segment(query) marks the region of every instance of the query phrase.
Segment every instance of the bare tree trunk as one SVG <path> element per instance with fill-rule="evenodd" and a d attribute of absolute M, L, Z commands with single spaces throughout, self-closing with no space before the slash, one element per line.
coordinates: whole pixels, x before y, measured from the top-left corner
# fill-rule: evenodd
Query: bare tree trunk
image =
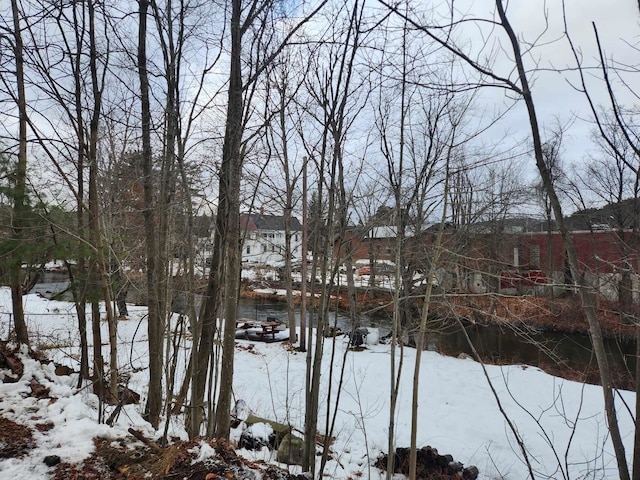
<path fill-rule="evenodd" d="M 197 354 L 193 355 L 190 371 L 191 375 L 191 385 L 190 406 L 187 417 L 187 429 L 192 438 L 199 435 L 204 413 L 204 400 L 207 387 L 207 377 L 209 369 L 209 363 L 212 355 L 218 310 L 220 305 L 221 284 L 226 258 L 223 251 L 227 227 L 227 217 L 224 213 L 226 209 L 226 197 L 220 195 L 215 225 L 213 250 L 210 271 L 201 312 L 199 335 Z M 221 177 L 219 187 L 223 188 L 225 184 Z M 212 412 L 213 406 L 209 405 Z"/>
<path fill-rule="evenodd" d="M 536 165 L 539 171 L 565 245 L 569 265 L 573 279 L 578 282 L 578 287 L 589 326 L 590 335 L 599 370 L 603 393 L 608 427 L 616 457 L 619 475 L 621 480 L 630 480 L 629 471 L 626 459 L 624 446 L 619 429 L 609 368 L 600 325 L 596 313 L 593 301 L 593 293 L 581 273 L 573 239 L 565 224 L 561 205 L 555 191 L 550 173 L 544 161 L 540 132 L 533 97 L 529 86 L 527 74 L 525 69 L 518 39 L 506 15 L 502 0 L 496 0 L 496 5 L 500 21 L 509 38 L 512 47 L 521 86 L 521 94 L 527 108 L 533 140 Z"/>
<path fill-rule="evenodd" d="M 160 307 L 160 297 L 158 286 L 157 257 L 158 253 L 157 248 L 153 193 L 153 163 L 151 145 L 151 120 L 146 47 L 148 0 L 139 0 L 139 19 L 137 65 L 140 83 L 142 141 L 142 161 L 144 197 L 144 208 L 143 213 L 145 229 L 147 280 L 148 321 L 149 361 L 149 385 L 148 400 L 145 413 L 148 420 L 154 428 L 158 427 L 162 405 L 163 346 L 162 339 L 163 328 Z"/>
<path fill-rule="evenodd" d="M 450 162 L 452 157 L 455 140 L 455 126 L 454 124 L 447 155 L 447 160 L 442 212 L 436 239 L 433 245 L 433 250 L 430 256 L 431 260 L 427 274 L 427 284 L 422 306 L 418 336 L 416 343 L 416 354 L 412 390 L 411 431 L 410 449 L 409 470 L 409 476 L 410 480 L 415 480 L 417 472 L 417 439 L 420 377 L 422 354 L 426 337 L 427 327 L 433 284 L 431 279 L 435 277 L 437 267 L 442 251 L 442 241 L 445 224 L 448 213 L 449 184 Z"/>
<path fill-rule="evenodd" d="M 102 97 L 101 83 L 98 77 L 97 60 L 94 1 L 90 0 L 88 4 L 89 20 L 90 25 L 89 30 L 90 49 L 89 56 L 93 102 L 93 110 L 90 122 L 89 139 L 89 206 L 90 228 L 92 234 L 93 246 L 95 250 L 97 271 L 106 311 L 107 322 L 109 331 L 110 359 L 110 393 L 114 402 L 118 399 L 117 338 L 117 325 L 112 305 L 110 288 L 106 268 L 100 221 L 97 177 L 98 173 L 97 150 L 99 121 L 101 113 Z"/>
<path fill-rule="evenodd" d="M 79 255 L 77 269 L 75 275 L 73 269 L 69 262 L 67 262 L 67 271 L 69 276 L 76 314 L 78 318 L 78 324 L 80 340 L 80 369 L 78 381 L 78 388 L 82 387 L 82 381 L 90 379 L 89 370 L 89 361 L 87 333 L 86 298 L 86 284 L 87 280 L 86 269 L 86 260 L 83 255 Z M 84 279 L 83 285 L 79 287 L 74 285 L 78 277 L 78 272 L 80 272 Z M 84 231 L 80 229 L 78 235 L 84 238 Z"/>
<path fill-rule="evenodd" d="M 307 307 L 307 241 L 307 217 L 308 213 L 307 196 L 307 167 L 308 157 L 303 157 L 302 204 L 302 228 L 301 251 L 302 262 L 301 269 L 301 293 L 300 316 L 300 340 L 299 347 L 302 352 L 306 351 L 307 339 L 306 325 Z"/>
<path fill-rule="evenodd" d="M 99 415 L 99 422 L 104 421 L 102 403 L 104 399 L 104 362 L 102 354 L 102 344 L 99 303 L 93 299 L 91 302 L 91 316 L 93 347 L 93 390 L 100 402 Z M 97 290 L 97 285 L 95 269 L 95 264 L 91 264 L 89 278 L 90 290 L 94 295 Z"/>
<path fill-rule="evenodd" d="M 225 278 L 224 321 L 222 363 L 220 378 L 220 388 L 216 408 L 215 438 L 228 439 L 230 427 L 230 416 L 233 379 L 235 339 L 240 272 L 240 198 L 240 180 L 242 164 L 241 154 L 243 105 L 243 88 L 241 64 L 242 34 L 240 20 L 242 5 L 241 0 L 232 0 L 231 26 L 231 52 L 227 115 L 222 164 L 220 174 L 221 178 L 220 195 L 225 197 L 228 210 L 219 214 L 227 216 L 227 227 L 225 248 L 227 263 Z"/>
<path fill-rule="evenodd" d="M 24 56 L 19 7 L 16 0 L 11 1 L 14 28 L 15 61 L 19 118 L 19 145 L 17 165 L 15 171 L 15 183 L 13 187 L 13 210 L 11 235 L 16 245 L 10 267 L 10 279 L 14 324 L 17 342 L 21 344 L 29 346 L 29 337 L 24 315 L 21 273 L 22 259 L 22 248 L 20 244 L 23 234 L 25 216 L 27 155 L 27 118 L 24 69 Z"/>
<path fill-rule="evenodd" d="M 327 256 L 328 238 L 332 236 L 332 231 L 327 232 L 313 232 L 313 257 L 311 273 L 311 296 L 315 304 L 316 293 L 318 264 L 321 263 L 319 297 L 321 302 L 320 307 L 316 314 L 315 343 L 312 349 L 311 340 L 313 336 L 313 320 L 308 323 L 308 337 L 310 344 L 307 350 L 305 386 L 305 439 L 302 470 L 311 472 L 312 477 L 316 479 L 315 448 L 315 442 L 317 431 L 321 361 L 324 349 L 324 331 L 326 323 L 329 295 L 327 278 L 328 262 Z M 321 223 L 317 217 L 322 215 L 321 208 L 324 196 L 323 189 L 323 181 L 318 183 L 318 212 L 314 212 L 314 226 L 319 229 Z M 326 143 L 326 138 L 324 138 L 319 162 L 318 175 L 322 179 L 325 173 Z M 332 230 L 333 214 L 332 199 L 330 199 L 326 225 Z"/>

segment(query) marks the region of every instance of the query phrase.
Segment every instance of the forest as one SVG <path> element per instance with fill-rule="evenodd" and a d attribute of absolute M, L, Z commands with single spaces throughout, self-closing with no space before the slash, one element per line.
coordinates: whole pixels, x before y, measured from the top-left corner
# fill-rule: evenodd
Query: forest
<path fill-rule="evenodd" d="M 598 369 L 609 436 L 620 480 L 640 479 L 640 428 L 636 428 L 632 452 L 625 451 L 598 310 L 600 290 L 586 277 L 567 218 L 574 212 L 609 206 L 606 228 L 615 233 L 622 263 L 615 266 L 622 321 L 636 326 L 640 176 L 635 77 L 639 71 L 637 33 L 640 4 L 560 1 L 525 5 L 515 2 L 444 1 L 419 5 L 407 0 L 312 0 L 307 3 L 283 0 L 140 0 L 133 2 L 1 0 L 0 13 L 0 275 L 11 292 L 12 342 L 31 347 L 23 301 L 47 261 L 61 261 L 70 282 L 80 346 L 78 389 L 89 384 L 106 416 L 119 399 L 118 324 L 127 314 L 127 293 L 138 288 L 147 308 L 148 376 L 144 418 L 156 429 L 170 412 L 184 408 L 184 427 L 191 438 L 228 439 L 232 423 L 234 364 L 244 236 L 240 215 L 264 210 L 284 217 L 284 276 L 287 305 L 294 305 L 293 267 L 302 265 L 300 336 L 292 307 L 288 319 L 291 346 L 306 354 L 303 470 L 318 474 L 315 460 L 322 359 L 327 353 L 322 335 L 312 342 L 312 332 L 328 328 L 339 270 L 345 271 L 346 314 L 355 327 L 359 321 L 350 234 L 355 226 L 370 233 L 381 225 L 392 227 L 393 285 L 391 297 L 389 453 L 396 450 L 394 416 L 400 364 L 395 356 L 409 328 L 420 346 L 425 342 L 435 281 L 416 289 L 415 271 L 432 280 L 445 261 L 470 266 L 468 243 L 450 244 L 447 231 L 466 232 L 488 225 L 493 251 L 505 249 L 498 236 L 511 218 L 535 217 L 562 238 L 569 290 L 580 299 Z M 409 479 L 416 477 L 418 389 L 422 350 L 416 349 Z M 185 327 L 192 337 L 187 366 L 175 372 L 176 335 Z M 171 309 L 176 290 L 185 294 L 185 325 L 177 324 Z M 302 249 L 309 261 L 293 256 L 292 239 L 298 219 L 302 226 Z M 417 262 L 411 238 L 430 237 Z M 204 237 L 209 244 L 205 262 L 199 245 Z M 387 455 L 387 472 L 394 472 L 394 455 Z M 107 322 L 107 338 L 102 338 L 100 323 Z M 628 408 L 640 414 L 640 402 Z M 213 218 L 210 232 L 202 222 Z"/>

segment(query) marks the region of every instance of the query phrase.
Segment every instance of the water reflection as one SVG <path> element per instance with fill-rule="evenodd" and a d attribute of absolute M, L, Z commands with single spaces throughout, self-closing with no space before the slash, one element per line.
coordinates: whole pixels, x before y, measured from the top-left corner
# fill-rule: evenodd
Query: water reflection
<path fill-rule="evenodd" d="M 588 335 L 551 332 L 541 332 L 519 328 L 515 330 L 509 326 L 497 327 L 486 327 L 478 325 L 466 325 L 465 329 L 466 333 L 478 352 L 482 357 L 497 363 L 522 364 L 545 366 L 552 364 L 557 366 L 579 371 L 589 368 L 595 369 L 596 362 Z M 636 345 L 634 341 L 611 338 L 605 338 L 604 343 L 609 356 L 609 364 L 621 375 L 633 376 L 636 364 Z M 442 329 L 433 335 L 436 349 L 445 353 L 457 354 L 461 353 L 472 354 L 472 350 L 464 333 L 458 325 Z"/>

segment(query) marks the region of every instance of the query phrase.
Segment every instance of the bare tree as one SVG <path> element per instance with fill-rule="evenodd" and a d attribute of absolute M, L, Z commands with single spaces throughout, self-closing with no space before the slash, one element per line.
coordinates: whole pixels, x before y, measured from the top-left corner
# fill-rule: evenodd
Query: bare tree
<path fill-rule="evenodd" d="M 327 32 L 328 42 L 324 43 L 316 50 L 314 46 L 309 46 L 309 51 L 313 53 L 311 71 L 304 88 L 309 96 L 308 101 L 303 104 L 314 132 L 318 132 L 315 140 L 310 140 L 311 135 L 305 134 L 303 140 L 309 159 L 315 163 L 318 185 L 310 206 L 317 211 L 312 214 L 311 225 L 314 258 L 311 275 L 311 294 L 313 299 L 317 287 L 320 295 L 320 304 L 317 311 L 315 348 L 307 350 L 307 375 L 305 385 L 305 450 L 303 458 L 303 470 L 311 470 L 313 476 L 321 476 L 329 455 L 329 440 L 335 424 L 335 412 L 338 408 L 340 390 L 338 386 L 336 405 L 328 409 L 325 419 L 323 453 L 319 469 L 315 466 L 315 440 L 318 429 L 319 392 L 321 359 L 325 353 L 323 333 L 328 326 L 331 292 L 334 287 L 340 260 L 346 265 L 348 299 L 350 323 L 354 329 L 358 322 L 355 304 L 355 292 L 351 257 L 352 253 L 348 246 L 347 231 L 351 201 L 350 184 L 345 176 L 351 160 L 346 156 L 346 140 L 368 94 L 367 86 L 357 74 L 356 66 L 359 53 L 366 39 L 365 2 L 357 2 L 347 6 L 344 22 L 335 22 Z M 331 262 L 329 256 L 331 249 L 341 252 L 343 256 Z M 359 172 L 357 165 L 360 159 L 353 160 L 356 165 L 350 172 Z M 316 214 L 322 211 L 322 205 L 326 205 L 326 216 Z M 320 284 L 316 285 L 316 276 L 319 272 Z"/>
<path fill-rule="evenodd" d="M 274 117 L 268 132 L 267 140 L 268 146 L 267 153 L 278 161 L 278 169 L 271 175 L 265 175 L 265 185 L 273 202 L 282 207 L 285 231 L 284 266 L 288 308 L 289 340 L 292 344 L 297 341 L 297 331 L 294 305 L 291 260 L 296 255 L 292 250 L 292 221 L 293 213 L 299 202 L 298 185 L 302 172 L 304 159 L 295 157 L 295 150 L 292 144 L 296 133 L 295 124 L 290 120 L 295 118 L 295 110 L 294 98 L 303 83 L 300 75 L 294 75 L 294 72 L 304 71 L 300 61 L 296 59 L 291 49 L 286 49 L 267 72 L 268 77 L 266 94 L 268 111 L 265 116 Z M 305 252 L 298 252 L 304 260 Z"/>
<path fill-rule="evenodd" d="M 154 207 L 153 162 L 151 140 L 151 130 L 152 124 L 149 87 L 149 74 L 147 64 L 147 21 L 149 4 L 148 0 L 141 0 L 139 4 L 138 19 L 138 35 L 137 68 L 139 76 L 140 89 L 142 138 L 141 161 L 142 165 L 144 198 L 144 217 L 146 252 L 148 312 L 149 362 L 149 388 L 146 415 L 149 421 L 154 427 L 158 427 L 162 403 L 163 330 L 162 301 L 159 288 L 161 281 L 158 260 L 158 251 L 157 236 L 154 214 Z"/>
<path fill-rule="evenodd" d="M 246 5 L 242 0 L 232 0 L 229 20 L 230 32 L 228 97 L 222 155 L 218 179 L 218 209 L 214 239 L 214 250 L 203 310 L 202 334 L 199 342 L 197 368 L 193 373 L 192 386 L 198 390 L 193 398 L 192 412 L 196 415 L 192 426 L 198 428 L 208 369 L 218 307 L 222 305 L 223 316 L 222 361 L 213 435 L 217 438 L 228 438 L 229 432 L 233 374 L 235 333 L 240 274 L 240 192 L 242 168 L 247 146 L 244 142 L 245 131 L 258 79 L 263 75 L 265 70 L 280 54 L 290 40 L 324 5 L 324 0 L 312 7 L 302 19 L 294 23 L 284 37 L 273 42 L 273 23 L 280 21 L 271 0 L 253 0 Z M 252 34 L 255 41 L 249 43 L 253 50 L 245 57 L 244 43 Z M 247 69 L 243 71 L 243 58 L 248 58 Z M 220 296 L 224 284 L 224 299 Z"/>
<path fill-rule="evenodd" d="M 567 255 L 567 260 L 574 280 L 578 282 L 578 287 L 588 322 L 595 355 L 598 363 L 609 429 L 617 461 L 621 480 L 629 480 L 629 472 L 624 453 L 624 447 L 620 436 L 610 375 L 601 329 L 594 307 L 594 293 L 581 274 L 574 243 L 563 217 L 562 207 L 557 195 L 549 170 L 544 160 L 543 141 L 527 70 L 524 65 L 524 58 L 521 43 L 509 20 L 502 0 L 496 0 L 495 5 L 496 19 L 488 21 L 503 32 L 508 41 L 518 79 L 514 81 L 493 71 L 491 66 L 475 60 L 456 45 L 450 36 L 441 36 L 441 30 L 428 28 L 384 1 L 378 0 L 383 4 L 422 31 L 430 38 L 458 57 L 492 85 L 499 85 L 518 96 L 524 102 L 527 112 L 530 126 L 536 166 L 539 172 L 545 189 L 549 197 L 558 227 L 563 239 Z M 459 23 L 455 23 L 444 30 L 448 32 L 451 27 Z"/>
<path fill-rule="evenodd" d="M 496 0 L 496 6 L 501 26 L 507 35 L 513 51 L 514 59 L 518 73 L 519 87 L 515 85 L 515 92 L 521 95 L 527 108 L 533 141 L 536 164 L 551 203 L 558 226 L 564 241 L 569 265 L 574 280 L 578 281 L 579 290 L 589 327 L 592 342 L 599 369 L 609 430 L 614 448 L 621 480 L 626 480 L 630 478 L 622 441 L 619 429 L 609 368 L 600 325 L 595 311 L 593 299 L 593 291 L 585 282 L 579 266 L 574 242 L 565 223 L 561 204 L 557 195 L 551 174 L 544 160 L 543 145 L 533 97 L 523 59 L 520 44 L 506 14 L 502 0 Z"/>
<path fill-rule="evenodd" d="M 18 150 L 17 161 L 14 175 L 15 181 L 12 194 L 13 206 L 13 218 L 11 234 L 16 246 L 12 254 L 13 259 L 10 265 L 10 278 L 14 324 L 17 340 L 20 344 L 29 345 L 28 331 L 25 320 L 22 299 L 23 294 L 22 290 L 21 269 L 22 265 L 21 248 L 19 244 L 22 241 L 26 207 L 27 148 L 27 104 L 25 86 L 24 51 L 21 22 L 21 14 L 17 0 L 11 0 L 11 7 L 13 22 L 13 40 L 12 44 L 14 51 L 16 86 L 16 100 L 18 112 Z"/>
<path fill-rule="evenodd" d="M 584 94 L 592 113 L 596 128 L 600 135 L 600 139 L 609 151 L 614 154 L 615 162 L 622 162 L 626 168 L 630 169 L 635 177 L 634 184 L 634 204 L 638 185 L 638 174 L 639 170 L 637 160 L 640 155 L 640 148 L 639 137 L 633 122 L 634 115 L 628 115 L 618 99 L 611 77 L 611 69 L 604 52 L 598 33 L 597 26 L 593 22 L 593 28 L 598 52 L 599 66 L 606 90 L 610 107 L 610 115 L 601 115 L 595 103 L 591 92 L 587 87 L 586 76 L 579 52 L 574 44 L 569 31 L 564 2 L 563 7 L 565 34 L 577 65 L 580 79 L 577 88 Z M 629 471 L 625 456 L 625 452 L 618 429 L 615 405 L 608 373 L 600 371 L 605 398 L 605 405 L 609 429 L 612 436 L 620 478 L 626 480 L 630 478 Z M 636 423 L 633 449 L 632 476 L 634 480 L 640 479 L 640 429 Z M 637 352 L 640 356 L 640 325 L 636 332 Z M 640 401 L 636 395 L 635 414 L 636 420 L 640 414 Z M 640 362 L 636 367 L 636 379 L 640 377 Z M 598 358 L 598 367 L 606 366 L 606 358 L 604 363 Z M 636 394 L 640 388 L 640 382 L 636 381 Z M 632 151 L 634 155 L 628 155 L 627 148 Z M 624 88 L 629 88 L 627 84 L 623 82 Z M 588 316 L 591 328 L 591 319 L 587 310 Z M 634 228 L 634 238 L 637 236 Z"/>
<path fill-rule="evenodd" d="M 64 6 L 52 6 L 46 3 L 29 7 L 56 11 L 57 15 L 36 15 L 37 21 L 27 23 L 27 31 L 30 44 L 28 63 L 33 80 L 31 88 L 42 93 L 34 104 L 33 113 L 37 120 L 26 118 L 40 150 L 51 162 L 77 203 L 78 235 L 78 249 L 71 254 L 77 255 L 77 270 L 71 262 L 67 263 L 78 314 L 82 353 L 80 382 L 88 376 L 85 306 L 87 284 L 94 284 L 93 301 L 105 300 L 111 341 L 110 386 L 112 397 L 117 396 L 117 362 L 116 323 L 111 307 L 111 294 L 103 248 L 97 187 L 97 149 L 106 73 L 109 60 L 109 41 L 101 42 L 106 37 L 101 29 L 106 27 L 106 14 L 92 2 L 80 5 Z M 100 348 L 99 338 L 95 343 L 94 363 L 95 390 L 101 397 L 103 372 Z M 56 119 L 41 114 L 38 107 L 60 112 L 59 120 L 69 125 L 70 139 L 65 130 L 52 128 L 52 133 L 45 134 L 42 126 L 54 126 Z M 51 65 L 51 57 L 54 51 L 67 53 L 60 62 Z M 54 41 L 42 44 L 41 32 L 46 29 Z M 87 278 L 85 268 L 88 262 L 93 277 L 84 282 L 74 281 Z M 75 180 L 70 176 L 67 161 L 78 172 Z M 86 180 L 89 187 L 88 204 L 85 196 Z M 100 317 L 94 318 L 99 327 Z M 86 179 L 86 166 L 89 174 Z"/>

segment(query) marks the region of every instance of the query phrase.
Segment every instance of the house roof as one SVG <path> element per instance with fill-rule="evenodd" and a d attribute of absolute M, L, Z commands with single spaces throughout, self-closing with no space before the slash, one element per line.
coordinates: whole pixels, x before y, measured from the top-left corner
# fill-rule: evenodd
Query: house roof
<path fill-rule="evenodd" d="M 240 222 L 242 228 L 251 231 L 260 230 L 281 231 L 285 231 L 285 217 L 281 216 L 262 214 L 242 214 Z M 291 219 L 291 231 L 302 231 L 302 226 L 298 219 L 292 216 Z"/>

